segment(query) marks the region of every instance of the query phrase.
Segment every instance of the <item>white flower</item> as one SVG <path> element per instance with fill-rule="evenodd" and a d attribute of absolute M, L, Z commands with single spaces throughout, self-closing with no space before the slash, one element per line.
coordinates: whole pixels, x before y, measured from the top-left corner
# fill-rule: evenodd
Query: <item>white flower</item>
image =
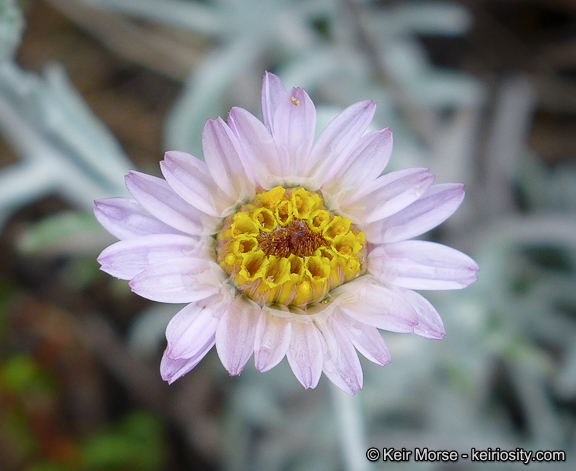
<path fill-rule="evenodd" d="M 365 134 L 377 106 L 369 100 L 351 105 L 333 120 L 314 143 L 317 110 L 305 91 L 296 87 L 288 93 L 277 76 L 266 73 L 262 94 L 263 123 L 244 109 L 232 108 L 227 124 L 221 118 L 207 121 L 203 135 L 205 162 L 183 152 L 167 152 L 161 166 L 165 180 L 132 171 L 125 180 L 133 199 L 113 198 L 96 202 L 95 214 L 103 226 L 121 240 L 104 250 L 99 258 L 103 271 L 129 281 L 133 292 L 159 302 L 190 303 L 170 321 L 166 333 L 168 344 L 161 365 L 161 376 L 170 383 L 192 370 L 215 344 L 224 367 L 233 375 L 239 375 L 254 352 L 255 368 L 266 372 L 286 357 L 297 379 L 307 388 L 316 387 L 322 372 L 336 385 L 352 395 L 363 386 L 362 371 L 356 350 L 373 362 L 384 365 L 390 361 L 389 352 L 378 329 L 410 333 L 437 340 L 445 335 L 442 320 L 432 305 L 412 289 L 460 289 L 476 280 L 477 264 L 461 252 L 433 242 L 407 240 L 438 226 L 456 210 L 465 195 L 461 184 L 432 184 L 435 178 L 427 169 L 413 168 L 381 175 L 389 160 L 392 147 L 392 134 L 389 128 Z"/>

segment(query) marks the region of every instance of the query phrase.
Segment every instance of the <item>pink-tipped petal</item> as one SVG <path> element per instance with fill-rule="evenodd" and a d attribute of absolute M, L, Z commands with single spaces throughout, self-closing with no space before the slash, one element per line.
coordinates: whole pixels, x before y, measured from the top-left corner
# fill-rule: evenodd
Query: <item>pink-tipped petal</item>
<path fill-rule="evenodd" d="M 227 198 L 220 192 L 209 171 L 206 163 L 184 152 L 176 151 L 170 151 L 165 153 L 164 159 L 160 164 L 162 172 L 168 183 L 180 196 L 184 200 L 189 204 L 201 211 L 213 217 L 219 217 L 223 209 L 232 204 L 231 199 Z"/>
<path fill-rule="evenodd" d="M 312 149 L 304 170 L 306 176 L 317 176 L 320 180 L 325 173 L 337 171 L 344 165 L 348 156 L 364 133 L 372 120 L 375 112 L 376 104 L 369 99 L 349 106 L 331 121 L 321 134 Z"/>
<path fill-rule="evenodd" d="M 413 306 L 417 313 L 418 317 L 418 325 L 415 326 L 414 333 L 422 337 L 430 339 L 442 339 L 445 335 L 445 330 L 442 319 L 437 311 L 428 300 L 419 294 L 411 290 L 406 290 L 400 289 L 402 294 L 409 303 Z"/>
<path fill-rule="evenodd" d="M 302 176 L 302 170 L 311 150 L 315 136 L 316 122 L 316 109 L 312 101 L 306 92 L 299 88 L 295 88 L 280 101 L 274 115 L 274 122 L 273 135 L 279 155 L 282 174 L 288 176 Z"/>
<path fill-rule="evenodd" d="M 221 290 L 221 283 L 220 277 L 221 268 L 213 262 L 207 259 L 186 257 L 179 259 L 166 261 L 150 266 L 131 280 L 129 284 L 133 291 L 143 297 L 157 302 L 176 303 L 188 303 L 200 300 L 217 293 Z"/>
<path fill-rule="evenodd" d="M 150 234 L 182 234 L 182 232 L 162 222 L 147 212 L 137 201 L 126 198 L 108 198 L 106 199 L 96 200 L 94 212 L 96 218 L 105 229 L 118 239 L 122 240 Z"/>
<path fill-rule="evenodd" d="M 256 329 L 255 343 L 254 347 L 255 365 L 256 369 L 265 372 L 277 365 L 284 357 L 290 344 L 291 334 L 291 324 L 288 319 L 281 317 L 275 316 L 270 308 L 264 307 L 261 312 Z"/>
<path fill-rule="evenodd" d="M 150 266 L 169 260 L 192 256 L 195 257 L 208 255 L 208 248 L 199 239 L 184 235 L 170 234 L 154 234 L 120 241 L 104 249 L 98 258 L 102 270 L 111 275 L 121 279 L 129 280 Z"/>
<path fill-rule="evenodd" d="M 376 244 L 391 243 L 409 239 L 420 235 L 433 229 L 450 217 L 460 205 L 464 198 L 463 184 L 436 184 L 427 188 L 420 198 L 397 213 L 389 217 L 371 224 L 364 228 L 367 239 Z"/>
<path fill-rule="evenodd" d="M 161 362 L 160 369 L 162 379 L 171 384 L 192 370 L 204 357 L 211 349 L 214 345 L 214 339 L 211 343 L 206 345 L 203 351 L 193 358 L 188 359 L 184 358 L 178 359 L 173 359 L 168 356 L 166 352 L 164 354 Z"/>
<path fill-rule="evenodd" d="M 381 130 L 372 132 L 365 135 L 361 138 L 356 147 L 352 150 L 343 166 L 337 172 L 336 167 L 328 169 L 326 173 L 319 178 L 319 184 L 323 185 L 327 183 L 331 186 L 334 185 L 340 188 L 350 188 L 350 191 L 355 191 L 377 179 L 382 173 L 390 160 L 393 142 L 393 134 L 389 127 Z M 328 182 L 332 181 L 332 185 Z"/>
<path fill-rule="evenodd" d="M 254 176 L 249 180 L 240 155 L 241 146 L 236 136 L 220 117 L 215 120 L 208 120 L 203 130 L 202 141 L 207 167 L 213 179 L 222 191 L 235 201 L 254 197 Z"/>
<path fill-rule="evenodd" d="M 434 175 L 430 174 L 427 169 L 411 168 L 386 174 L 380 177 L 357 192 L 349 194 L 349 197 L 340 202 L 341 209 L 344 213 L 349 214 L 364 224 L 368 224 L 396 213 L 415 201 L 435 179 Z"/>
<path fill-rule="evenodd" d="M 168 343 L 166 353 L 172 360 L 185 359 L 194 359 L 203 354 L 208 347 L 214 345 L 216 329 L 219 321 L 211 307 L 195 304 L 193 303 L 186 306 L 175 315 L 169 323 L 166 330 L 166 336 Z"/>
<path fill-rule="evenodd" d="M 347 335 L 354 345 L 357 350 L 369 360 L 382 366 L 387 365 L 390 361 L 390 354 L 387 346 L 381 334 L 377 328 L 355 320 L 340 310 L 336 310 L 336 314 L 338 321 L 345 328 Z"/>
<path fill-rule="evenodd" d="M 263 82 L 262 93 L 262 108 L 263 122 L 264 122 L 271 134 L 273 131 L 274 116 L 279 104 L 288 94 L 279 77 L 272 73 L 266 72 Z"/>
<path fill-rule="evenodd" d="M 333 383 L 345 392 L 353 396 L 362 388 L 363 382 L 363 375 L 362 368 L 355 349 L 345 330 L 333 315 L 325 322 L 319 323 L 318 326 L 322 334 L 324 349 L 324 357 L 323 372 Z"/>
<path fill-rule="evenodd" d="M 292 336 L 288 350 L 286 355 L 290 366 L 297 379 L 306 389 L 311 388 L 315 388 L 318 383 L 322 372 L 323 358 L 322 342 L 320 333 L 313 322 L 299 321 L 292 321 Z"/>
<path fill-rule="evenodd" d="M 390 289 L 382 286 L 374 280 L 365 277 L 339 287 L 332 292 L 339 297 L 335 301 L 340 309 L 357 321 L 385 330 L 404 333 L 411 333 L 418 322 L 417 314 L 412 306 L 401 296 Z"/>
<path fill-rule="evenodd" d="M 261 308 L 253 302 L 238 297 L 234 301 L 221 317 L 216 332 L 216 348 L 221 361 L 223 365 L 230 374 L 234 376 L 241 373 L 253 352 L 257 324 Z"/>
<path fill-rule="evenodd" d="M 381 282 L 410 289 L 435 290 L 462 289 L 477 280 L 478 265 L 470 257 L 459 251 L 441 244 L 425 241 L 412 240 L 379 246 L 369 254 L 368 270 Z"/>
<path fill-rule="evenodd" d="M 273 137 L 263 123 L 247 111 L 241 108 L 235 107 L 230 111 L 229 118 L 229 125 L 232 130 L 238 137 L 241 143 L 244 157 L 246 160 L 246 167 L 250 168 L 255 174 L 256 183 L 264 188 L 269 188 L 269 182 L 274 179 L 282 176 L 282 167 Z"/>
<path fill-rule="evenodd" d="M 125 180 L 128 189 L 132 195 L 145 210 L 164 223 L 181 231 L 191 234 L 198 234 L 203 232 L 202 215 L 196 208 L 187 203 L 179 196 L 174 191 L 165 180 L 138 172 L 130 171 Z"/>

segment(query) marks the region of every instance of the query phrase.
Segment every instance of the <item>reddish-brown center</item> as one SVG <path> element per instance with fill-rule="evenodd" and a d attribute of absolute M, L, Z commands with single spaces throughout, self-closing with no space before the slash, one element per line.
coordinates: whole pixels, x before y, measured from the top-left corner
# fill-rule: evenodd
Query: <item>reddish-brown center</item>
<path fill-rule="evenodd" d="M 277 257 L 287 258 L 292 254 L 301 257 L 309 256 L 313 255 L 316 250 L 327 243 L 321 233 L 313 232 L 305 221 L 301 219 L 293 219 L 290 223 L 285 226 L 278 226 L 275 231 L 268 233 L 260 233 L 257 238 L 260 247 L 267 256 L 273 255 Z"/>

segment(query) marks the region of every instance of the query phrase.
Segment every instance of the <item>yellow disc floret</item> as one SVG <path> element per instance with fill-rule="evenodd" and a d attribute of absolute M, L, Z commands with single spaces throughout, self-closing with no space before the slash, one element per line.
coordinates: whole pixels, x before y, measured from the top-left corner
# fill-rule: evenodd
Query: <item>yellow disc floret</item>
<path fill-rule="evenodd" d="M 332 289 L 365 273 L 366 245 L 365 235 L 354 226 L 349 219 L 328 211 L 319 192 L 310 192 L 303 188 L 286 188 L 278 186 L 268 191 L 259 190 L 253 201 L 240 208 L 238 212 L 226 218 L 217 237 L 217 261 L 229 276 L 232 283 L 247 296 L 262 305 L 278 303 L 303 308 L 309 304 L 322 301 Z"/>

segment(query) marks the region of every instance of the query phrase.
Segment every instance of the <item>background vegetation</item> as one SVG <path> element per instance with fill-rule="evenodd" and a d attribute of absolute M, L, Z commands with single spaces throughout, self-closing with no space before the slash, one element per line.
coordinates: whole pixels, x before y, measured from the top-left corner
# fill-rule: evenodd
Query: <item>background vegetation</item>
<path fill-rule="evenodd" d="M 373 0 L 0 0 L 0 375 L 0 469 L 7 471 L 207 470 L 256 471 L 400 469 L 459 470 L 508 469 L 518 465 L 491 463 L 369 463 L 364 456 L 367 446 L 469 450 L 487 447 L 566 450 L 567 463 L 531 464 L 533 469 L 573 469 L 576 452 L 576 5 L 572 0 L 462 0 L 449 2 Z M 279 74 L 288 86 L 304 86 L 326 117 L 361 98 L 378 101 L 376 125 L 392 127 L 396 137 L 391 167 L 429 166 L 439 182 L 465 182 L 468 196 L 456 216 L 429 236 L 473 255 L 481 267 L 480 282 L 459 293 L 426 293 L 442 314 L 448 335 L 441 343 L 399 334 L 383 333 L 394 359 L 385 369 L 365 362 L 365 389 L 353 399 L 345 398 L 324 378 L 316 390 L 304 391 L 285 363 L 263 375 L 249 365 L 240 378 L 230 378 L 212 351 L 194 371 L 170 387 L 161 381 L 158 368 L 164 344 L 164 327 L 180 306 L 154 304 L 132 294 L 126 284 L 99 272 L 95 256 L 113 240 L 95 222 L 91 210 L 95 198 L 126 195 L 122 177 L 132 167 L 158 176 L 163 151 L 176 148 L 201 156 L 201 131 L 206 119 L 226 114 L 236 104 L 259 114 L 259 90 L 265 69 Z"/>

